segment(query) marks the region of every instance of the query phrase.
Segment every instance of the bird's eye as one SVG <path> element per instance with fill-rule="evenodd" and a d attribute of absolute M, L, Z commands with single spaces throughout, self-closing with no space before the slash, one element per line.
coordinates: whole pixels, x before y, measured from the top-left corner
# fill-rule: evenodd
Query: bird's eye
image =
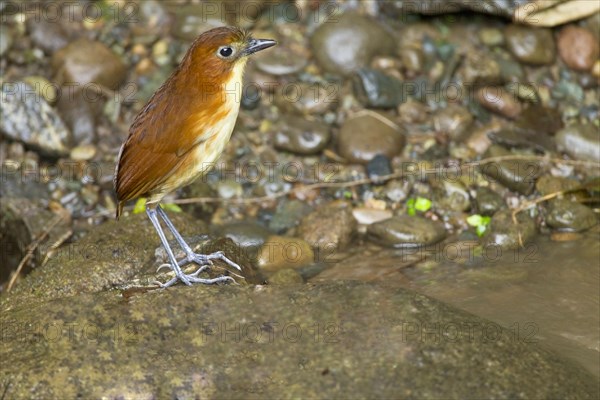
<path fill-rule="evenodd" d="M 229 58 L 234 52 L 233 48 L 228 46 L 225 46 L 220 48 L 219 49 L 218 53 L 221 57 L 225 58 Z"/>

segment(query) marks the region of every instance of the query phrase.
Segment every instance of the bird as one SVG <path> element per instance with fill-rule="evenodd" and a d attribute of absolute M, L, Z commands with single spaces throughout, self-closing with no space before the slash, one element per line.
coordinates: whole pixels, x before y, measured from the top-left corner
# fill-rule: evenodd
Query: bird
<path fill-rule="evenodd" d="M 131 124 L 128 135 L 120 149 L 115 169 L 114 184 L 117 200 L 116 220 L 121 216 L 125 202 L 141 197 L 146 198 L 146 213 L 155 229 L 168 256 L 169 266 L 176 276 L 165 283 L 157 282 L 162 288 L 170 287 L 180 281 L 189 286 L 195 283 L 210 284 L 234 280 L 229 276 L 221 276 L 210 279 L 200 278 L 199 274 L 209 268 L 213 260 L 219 259 L 241 271 L 241 267 L 226 257 L 222 251 L 209 254 L 196 254 L 177 230 L 160 204 L 164 196 L 208 173 L 223 151 L 231 136 L 239 112 L 242 90 L 242 78 L 248 56 L 278 44 L 274 39 L 254 39 L 248 31 L 233 27 L 224 26 L 212 29 L 200 34 L 194 41 L 178 66 L 147 102 Z M 160 217 L 186 255 L 182 260 L 177 260 L 161 225 Z M 196 272 L 189 274 L 183 272 L 182 267 L 194 262 L 201 267 Z"/>

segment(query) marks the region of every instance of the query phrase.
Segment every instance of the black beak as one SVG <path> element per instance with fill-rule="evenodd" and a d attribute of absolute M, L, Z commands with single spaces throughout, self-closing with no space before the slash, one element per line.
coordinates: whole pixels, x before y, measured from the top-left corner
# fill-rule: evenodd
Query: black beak
<path fill-rule="evenodd" d="M 251 39 L 243 52 L 246 56 L 273 46 L 277 44 L 276 40 L 266 39 Z"/>

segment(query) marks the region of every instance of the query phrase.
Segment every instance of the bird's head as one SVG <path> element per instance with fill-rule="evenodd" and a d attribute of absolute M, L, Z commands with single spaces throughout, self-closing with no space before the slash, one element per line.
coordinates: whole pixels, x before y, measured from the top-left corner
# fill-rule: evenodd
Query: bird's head
<path fill-rule="evenodd" d="M 188 52 L 188 57 L 182 61 L 183 68 L 188 70 L 202 80 L 209 79 L 217 81 L 223 81 L 228 79 L 232 73 L 241 74 L 248 56 L 261 50 L 274 46 L 277 41 L 269 39 L 254 39 L 248 32 L 235 27 L 218 27 L 202 33 L 194 42 Z"/>

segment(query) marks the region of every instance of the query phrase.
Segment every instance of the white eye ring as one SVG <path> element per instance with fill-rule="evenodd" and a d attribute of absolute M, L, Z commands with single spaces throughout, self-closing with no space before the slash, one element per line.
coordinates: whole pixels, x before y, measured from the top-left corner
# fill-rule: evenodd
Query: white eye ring
<path fill-rule="evenodd" d="M 228 59 L 234 56 L 236 52 L 234 47 L 230 46 L 220 46 L 217 52 L 217 56 L 224 59 Z"/>

